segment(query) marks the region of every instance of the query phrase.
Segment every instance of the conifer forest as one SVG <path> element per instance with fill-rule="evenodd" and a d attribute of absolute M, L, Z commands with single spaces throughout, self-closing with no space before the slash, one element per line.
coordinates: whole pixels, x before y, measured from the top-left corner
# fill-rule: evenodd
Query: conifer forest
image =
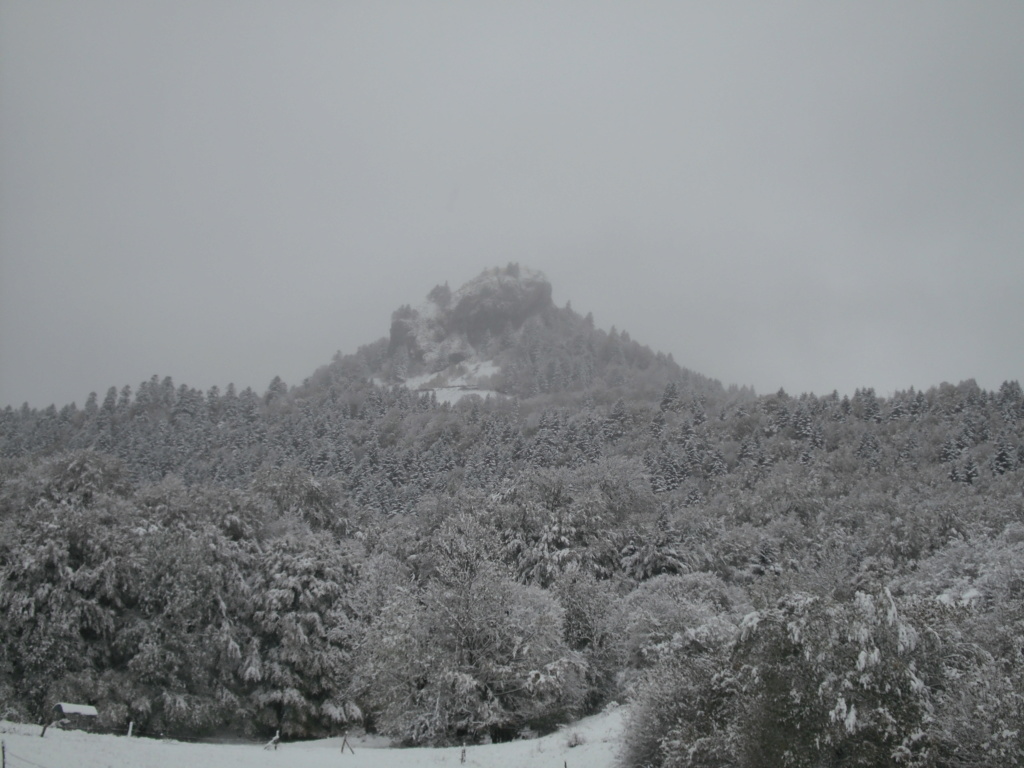
<path fill-rule="evenodd" d="M 313 738 L 360 726 L 406 745 L 454 745 L 543 733 L 616 702 L 630 705 L 624 766 L 1007 766 L 1024 764 L 1024 395 L 1017 381 L 986 392 L 972 380 L 881 395 L 866 382 L 851 395 L 771 392 L 723 386 L 553 300 L 542 275 L 511 265 L 488 271 L 459 289 L 437 286 L 421 308 L 399 307 L 384 338 L 328 362 L 299 384 L 274 379 L 264 392 L 228 386 L 201 391 L 163 376 L 89 395 L 84 404 L 0 410 L 0 717 L 41 723 L 59 700 L 94 704 L 104 728 L 183 737 L 228 734 Z"/>

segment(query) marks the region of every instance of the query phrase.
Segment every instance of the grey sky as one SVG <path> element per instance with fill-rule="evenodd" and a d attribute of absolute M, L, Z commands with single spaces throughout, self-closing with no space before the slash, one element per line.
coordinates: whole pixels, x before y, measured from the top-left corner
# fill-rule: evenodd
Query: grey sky
<path fill-rule="evenodd" d="M 83 403 L 88 393 L 170 374 L 177 384 L 266 387 L 274 374 L 296 384 L 333 356 L 386 335 L 391 311 L 447 279 L 453 288 L 490 266 L 516 261 L 547 273 L 559 304 L 566 302 L 705 375 L 767 391 L 894 390 L 973 378 L 988 389 L 1024 373 L 1024 2 L 986 3 L 372 2 L 217 0 L 47 2 L 0 1 L 0 405 Z"/>

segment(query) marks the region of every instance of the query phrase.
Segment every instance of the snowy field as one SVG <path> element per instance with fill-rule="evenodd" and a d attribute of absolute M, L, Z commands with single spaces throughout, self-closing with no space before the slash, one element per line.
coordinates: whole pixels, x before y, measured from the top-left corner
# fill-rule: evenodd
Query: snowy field
<path fill-rule="evenodd" d="M 461 751 L 459 747 L 435 749 L 394 749 L 385 747 L 380 740 L 349 739 L 356 752 L 341 754 L 341 738 L 281 744 L 275 752 L 258 745 L 217 745 L 155 740 L 49 729 L 42 739 L 39 726 L 1 722 L 0 733 L 5 748 L 7 768 L 206 768 L 418 768 L 436 768 L 461 766 Z M 618 708 L 580 721 L 546 737 L 503 744 L 466 747 L 465 766 L 492 768 L 610 768 L 616 764 L 622 742 L 624 709 Z"/>

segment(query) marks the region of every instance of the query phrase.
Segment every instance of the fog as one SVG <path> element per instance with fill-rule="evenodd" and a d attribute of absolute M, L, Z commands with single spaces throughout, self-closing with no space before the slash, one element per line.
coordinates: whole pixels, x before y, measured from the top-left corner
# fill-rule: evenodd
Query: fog
<path fill-rule="evenodd" d="M 446 281 L 454 288 L 489 267 L 515 261 L 547 274 L 556 298 L 707 376 L 769 392 L 891 391 L 974 378 L 987 389 L 1024 374 L 1024 5 L 1017 2 L 958 3 L 406 3 L 209 1 L 48 3 L 7 0 L 0 5 L 0 405 L 83 403 L 90 392 L 170 374 L 176 384 L 265 387 L 276 374 L 295 385 L 325 362 L 387 334 L 391 311 Z"/>

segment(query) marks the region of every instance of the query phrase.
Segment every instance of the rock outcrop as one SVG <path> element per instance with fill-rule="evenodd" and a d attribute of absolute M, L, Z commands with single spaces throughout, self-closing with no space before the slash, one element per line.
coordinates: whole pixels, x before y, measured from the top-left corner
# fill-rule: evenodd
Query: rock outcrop
<path fill-rule="evenodd" d="M 518 330 L 527 319 L 552 307 L 551 286 L 542 273 L 511 264 L 504 268 L 489 269 L 454 292 L 446 286 L 438 286 L 429 293 L 427 304 L 419 309 L 405 306 L 393 312 L 388 352 L 393 356 L 407 354 L 409 362 L 416 366 L 423 365 L 429 370 L 439 370 L 473 357 L 482 346 L 495 337 Z"/>

